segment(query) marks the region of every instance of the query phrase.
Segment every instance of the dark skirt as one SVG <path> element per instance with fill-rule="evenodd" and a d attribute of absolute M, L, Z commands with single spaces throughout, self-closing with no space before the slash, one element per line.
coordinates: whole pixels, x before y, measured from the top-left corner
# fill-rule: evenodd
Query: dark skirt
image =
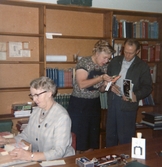
<path fill-rule="evenodd" d="M 76 150 L 79 150 L 84 151 L 90 149 L 90 148 L 97 149 L 99 148 L 99 140 L 100 126 L 101 108 L 100 104 L 100 100 L 99 98 L 91 99 L 78 98 L 73 96 L 71 96 L 70 99 L 68 110 L 70 117 L 72 121 L 72 127 L 71 131 L 76 134 L 76 139 L 77 137 L 76 144 Z"/>

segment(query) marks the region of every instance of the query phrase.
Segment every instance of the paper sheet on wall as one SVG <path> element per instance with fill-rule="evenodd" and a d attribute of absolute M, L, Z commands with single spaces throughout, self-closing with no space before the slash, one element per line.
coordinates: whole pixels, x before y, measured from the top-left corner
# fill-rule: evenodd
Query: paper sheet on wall
<path fill-rule="evenodd" d="M 21 57 L 30 57 L 31 55 L 31 54 L 30 50 L 20 50 L 20 53 Z"/>
<path fill-rule="evenodd" d="M 6 52 L 1 52 L 0 50 L 0 60 L 6 60 Z"/>
<path fill-rule="evenodd" d="M 6 52 L 7 48 L 6 46 L 6 42 L 0 42 L 0 52 Z"/>
<path fill-rule="evenodd" d="M 20 50 L 22 50 L 22 42 L 9 42 L 9 57 L 22 57 Z"/>

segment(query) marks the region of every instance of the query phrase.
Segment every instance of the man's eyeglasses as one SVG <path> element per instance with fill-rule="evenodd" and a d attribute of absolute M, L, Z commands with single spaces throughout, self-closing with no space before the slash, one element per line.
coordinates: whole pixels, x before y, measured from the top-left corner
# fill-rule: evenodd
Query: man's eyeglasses
<path fill-rule="evenodd" d="M 33 94 L 29 94 L 29 96 L 32 100 L 34 97 L 38 97 L 37 98 L 42 94 L 46 93 L 48 91 L 45 91 L 41 92 L 42 93 L 31 95 Z"/>

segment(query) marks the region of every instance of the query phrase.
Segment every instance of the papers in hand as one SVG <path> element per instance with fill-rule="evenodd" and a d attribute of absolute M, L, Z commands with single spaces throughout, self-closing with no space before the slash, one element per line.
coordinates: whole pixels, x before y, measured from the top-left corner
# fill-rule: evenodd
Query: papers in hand
<path fill-rule="evenodd" d="M 120 76 L 115 76 L 111 77 L 114 79 L 110 82 L 108 82 L 107 87 L 106 85 L 105 91 L 108 91 L 110 87 L 112 84 L 113 83 L 114 83 L 122 76 L 118 75 Z"/>
<path fill-rule="evenodd" d="M 8 152 L 2 148 L 0 148 L 0 155 L 8 155 Z"/>
<path fill-rule="evenodd" d="M 108 91 L 109 89 L 112 84 L 112 82 L 108 82 L 107 87 L 106 85 L 105 91 Z"/>
<path fill-rule="evenodd" d="M 127 98 L 131 100 L 132 99 L 132 95 L 133 85 L 132 80 L 126 79 L 124 79 L 123 82 L 123 90 L 124 94 Z"/>
<path fill-rule="evenodd" d="M 9 152 L 16 148 L 21 148 L 25 150 L 28 150 L 29 148 L 30 147 L 23 142 L 18 142 L 20 143 L 16 143 L 6 144 L 4 148 L 5 151 Z"/>

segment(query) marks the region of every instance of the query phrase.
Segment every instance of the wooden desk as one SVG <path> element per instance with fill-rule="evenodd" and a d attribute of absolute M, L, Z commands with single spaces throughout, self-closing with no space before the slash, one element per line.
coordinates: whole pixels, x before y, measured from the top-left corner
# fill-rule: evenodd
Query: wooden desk
<path fill-rule="evenodd" d="M 121 145 L 109 148 L 101 149 L 90 152 L 89 152 L 82 154 L 77 155 L 70 157 L 64 158 L 66 165 L 62 165 L 58 167 L 77 167 L 77 165 L 75 163 L 75 159 L 78 157 L 82 157 L 84 156 L 90 159 L 91 159 L 94 157 L 98 157 L 107 155 L 112 154 L 119 154 L 117 155 L 123 154 L 121 153 L 127 154 L 131 156 L 131 144 L 123 144 L 125 145 Z M 162 137 L 160 138 L 148 139 L 146 142 L 146 160 L 137 159 L 137 161 L 147 165 L 150 167 L 161 167 L 162 163 L 162 157 L 159 157 L 155 152 L 161 151 L 162 149 Z"/>
<path fill-rule="evenodd" d="M 125 145 L 121 145 L 108 148 L 100 149 L 91 152 L 83 153 L 85 154 L 80 154 L 73 156 L 65 158 L 64 159 L 66 163 L 66 165 L 59 165 L 59 167 L 78 167 L 75 163 L 75 159 L 79 157 L 83 157 L 84 156 L 90 159 L 94 158 L 94 157 L 98 158 L 97 157 L 105 156 L 111 154 L 117 154 L 119 155 L 125 153 L 123 154 L 127 154 L 131 156 L 131 144 L 123 144 Z M 155 153 L 162 150 L 162 137 L 159 138 L 149 139 L 146 140 L 146 158 L 145 160 L 139 159 L 137 159 L 137 161 L 147 165 L 150 167 L 161 167 L 162 163 L 162 156 L 160 157 Z M 30 167 L 38 167 L 41 165 L 37 164 L 38 165 L 34 164 L 36 165 L 30 165 Z"/>

